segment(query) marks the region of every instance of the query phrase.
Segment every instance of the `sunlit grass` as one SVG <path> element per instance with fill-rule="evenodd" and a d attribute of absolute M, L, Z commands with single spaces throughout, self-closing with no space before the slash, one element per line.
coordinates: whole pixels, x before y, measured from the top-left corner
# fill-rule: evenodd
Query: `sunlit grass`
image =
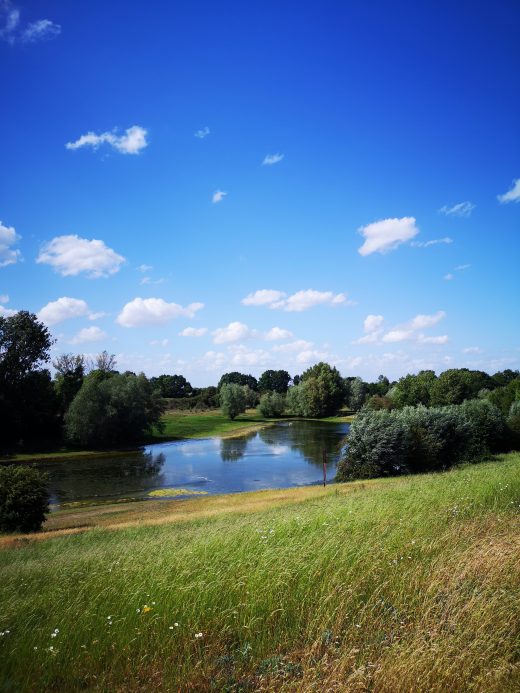
<path fill-rule="evenodd" d="M 520 549 L 520 454 L 511 454 L 491 462 L 439 474 L 315 489 L 291 489 L 291 500 L 301 492 L 303 501 L 280 501 L 271 508 L 266 494 L 258 512 L 245 504 L 234 513 L 225 498 L 202 499 L 176 503 L 194 511 L 175 518 L 163 515 L 158 525 L 92 529 L 86 533 L 33 542 L 18 541 L 15 547 L 0 551 L 0 690 L 197 691 L 201 690 L 374 691 L 512 691 L 518 688 Z M 255 494 L 236 494 L 252 506 Z M 212 515 L 196 514 L 197 503 Z"/>

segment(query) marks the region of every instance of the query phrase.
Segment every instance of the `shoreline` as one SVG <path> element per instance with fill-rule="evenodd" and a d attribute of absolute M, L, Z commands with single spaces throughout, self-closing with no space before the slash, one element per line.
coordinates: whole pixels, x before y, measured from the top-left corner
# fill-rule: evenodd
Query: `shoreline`
<path fill-rule="evenodd" d="M 262 421 L 253 422 L 237 420 L 238 426 L 230 430 L 219 433 L 208 434 L 204 433 L 180 436 L 153 436 L 139 444 L 128 448 L 121 448 L 102 450 L 70 450 L 66 449 L 49 452 L 23 453 L 0 457 L 0 465 L 46 462 L 57 462 L 80 458 L 93 459 L 127 455 L 138 451 L 146 446 L 179 441 L 210 439 L 229 439 L 238 438 L 282 422 L 288 422 L 303 421 L 325 423 L 351 423 L 353 415 L 346 415 L 318 419 L 298 417 L 285 417 L 278 419 L 266 419 Z"/>

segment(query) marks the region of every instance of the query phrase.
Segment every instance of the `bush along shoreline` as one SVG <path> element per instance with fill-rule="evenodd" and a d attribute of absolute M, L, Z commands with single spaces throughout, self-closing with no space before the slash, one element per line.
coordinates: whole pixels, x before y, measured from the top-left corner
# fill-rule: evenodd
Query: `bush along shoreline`
<path fill-rule="evenodd" d="M 392 411 L 363 409 L 352 423 L 346 442 L 344 454 L 338 466 L 336 478 L 338 482 L 445 470 L 457 464 L 479 462 L 490 454 L 518 448 L 519 436 L 511 416 L 507 419 L 500 409 L 486 400 L 469 400 L 461 404 L 441 407 L 407 407 Z"/>

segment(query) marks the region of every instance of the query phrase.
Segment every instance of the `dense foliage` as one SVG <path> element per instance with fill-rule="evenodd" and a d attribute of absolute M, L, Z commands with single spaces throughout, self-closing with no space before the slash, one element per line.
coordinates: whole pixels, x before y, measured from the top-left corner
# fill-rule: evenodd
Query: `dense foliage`
<path fill-rule="evenodd" d="M 261 393 L 268 392 L 276 392 L 284 395 L 287 391 L 291 377 L 287 371 L 283 370 L 267 370 L 263 372 L 258 381 L 258 389 Z"/>
<path fill-rule="evenodd" d="M 246 408 L 246 392 L 244 386 L 234 383 L 224 383 L 221 387 L 219 392 L 220 404 L 223 414 L 233 420 L 241 413 L 245 412 Z"/>
<path fill-rule="evenodd" d="M 125 445 L 140 441 L 146 433 L 151 433 L 153 426 L 160 426 L 164 405 L 163 400 L 144 375 L 122 374 L 114 374 L 103 379 L 89 375 L 85 379 L 79 391 L 65 415 L 65 434 L 68 441 L 76 445 L 91 447 Z"/>
<path fill-rule="evenodd" d="M 217 388 L 220 391 L 223 385 L 228 384 L 236 384 L 244 386 L 248 386 L 251 390 L 258 391 L 258 382 L 256 378 L 249 374 L 248 375 L 237 372 L 230 372 L 222 375 L 219 381 Z"/>
<path fill-rule="evenodd" d="M 337 369 L 325 363 L 321 362 L 303 372 L 299 385 L 294 385 L 287 391 L 287 406 L 289 413 L 298 416 L 320 418 L 336 414 L 344 399 L 344 383 Z"/>
<path fill-rule="evenodd" d="M 193 396 L 193 388 L 183 375 L 162 375 L 158 377 L 152 377 L 150 380 L 153 388 L 158 390 L 163 398 L 185 398 Z"/>
<path fill-rule="evenodd" d="M 267 392 L 261 396 L 258 408 L 262 416 L 266 418 L 277 418 L 281 417 L 285 409 L 285 396 L 277 392 Z"/>
<path fill-rule="evenodd" d="M 35 315 L 25 311 L 21 311 L 11 317 L 0 317 L 0 418 L 2 430 L 0 448 L 5 451 L 21 447 L 31 448 L 35 444 L 41 445 L 54 439 L 59 435 L 58 406 L 49 371 L 41 368 L 49 359 L 49 352 L 53 342 L 47 327 L 37 319 Z"/>
<path fill-rule="evenodd" d="M 338 466 L 337 479 L 343 481 L 355 479 L 397 475 L 445 469 L 462 462 L 472 462 L 482 459 L 486 454 L 504 449 L 508 444 L 506 424 L 503 416 L 498 408 L 483 400 L 472 400 L 460 405 L 427 408 L 421 405 L 392 411 L 364 409 L 351 425 L 343 458 Z"/>
<path fill-rule="evenodd" d="M 49 497 L 46 482 L 46 476 L 42 474 L 36 469 L 31 467 L 10 465 L 5 467 L 0 466 L 0 531 L 9 532 L 29 532 L 38 531 L 41 527 L 49 510 Z"/>

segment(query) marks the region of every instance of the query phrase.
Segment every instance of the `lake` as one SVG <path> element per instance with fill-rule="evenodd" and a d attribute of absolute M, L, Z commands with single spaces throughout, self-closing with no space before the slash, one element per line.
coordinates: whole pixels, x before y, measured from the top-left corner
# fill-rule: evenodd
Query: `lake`
<path fill-rule="evenodd" d="M 48 473 L 50 481 L 51 503 L 60 506 L 71 502 L 128 499 L 164 498 L 185 497 L 190 495 L 228 493 L 323 483 L 323 450 L 327 452 L 327 477 L 329 482 L 333 479 L 341 448 L 341 443 L 350 425 L 309 421 L 279 423 L 234 439 L 193 439 L 150 445 L 137 451 L 94 459 L 85 458 L 38 463 L 38 468 Z"/>

